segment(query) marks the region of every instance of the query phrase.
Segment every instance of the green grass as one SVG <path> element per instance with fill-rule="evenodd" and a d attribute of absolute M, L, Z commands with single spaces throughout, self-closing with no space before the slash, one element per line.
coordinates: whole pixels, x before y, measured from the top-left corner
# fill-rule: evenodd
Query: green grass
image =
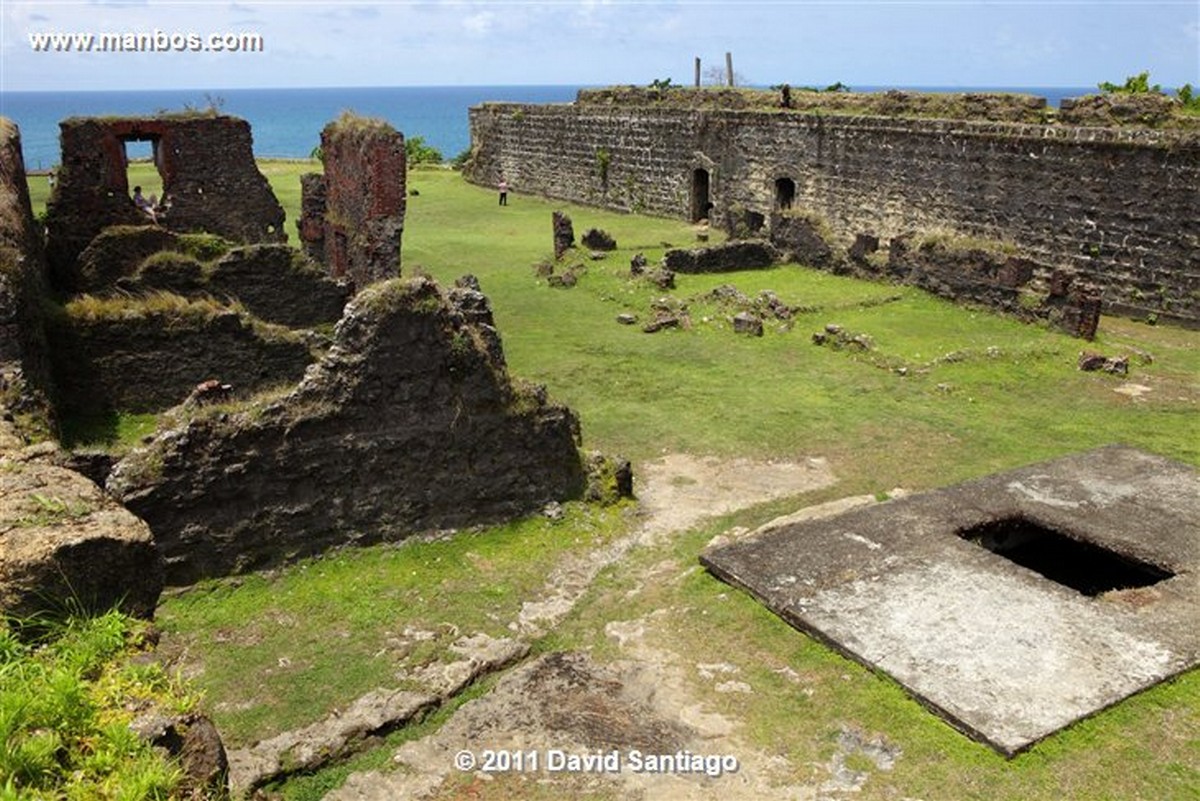
<path fill-rule="evenodd" d="M 452 540 L 391 545 L 334 552 L 275 573 L 202 584 L 169 598 L 160 608 L 157 619 L 177 648 L 204 666 L 199 683 L 215 702 L 214 717 L 230 745 L 247 744 L 277 731 L 309 723 L 377 686 L 402 686 L 398 673 L 434 662 L 454 661 L 447 648 L 460 636 L 483 632 L 495 637 L 508 636 L 507 623 L 516 617 L 522 599 L 531 596 L 560 557 L 605 543 L 623 527 L 622 507 L 593 507 L 570 503 L 562 521 L 537 517 L 482 531 L 462 532 Z M 432 634 L 424 639 L 411 633 L 418 630 Z"/>
<path fill-rule="evenodd" d="M 0 628 L 0 798 L 33 801 L 67 799 L 173 799 L 181 774 L 179 767 L 140 739 L 129 727 L 137 712 L 157 709 L 168 715 L 189 712 L 197 702 L 157 664 L 136 665 L 128 658 L 139 650 L 148 625 L 114 612 L 89 620 L 75 620 L 43 632 L 42 639 L 30 644 L 17 639 L 10 628 Z"/>
<path fill-rule="evenodd" d="M 154 432 L 159 418 L 154 414 L 119 413 L 110 410 L 88 415 L 65 417 L 61 419 L 60 438 L 63 446 L 69 449 L 88 447 L 99 447 L 115 455 L 120 455 L 137 445 L 142 438 Z"/>
<path fill-rule="evenodd" d="M 426 272 L 445 284 L 467 272 L 475 274 L 493 305 L 511 373 L 547 384 L 551 397 L 579 411 L 586 446 L 644 462 L 666 451 L 779 458 L 827 457 L 840 482 L 830 489 L 738 514 L 639 552 L 604 574 L 564 625 L 536 644 L 534 649 L 589 648 L 599 658 L 618 656 L 603 625 L 664 608 L 661 647 L 740 665 L 756 694 L 712 703 L 740 720 L 752 745 L 788 757 L 803 781 L 830 758 L 842 725 L 882 735 L 904 750 L 893 772 L 870 771 L 861 799 L 1181 799 L 1195 797 L 1200 781 L 1200 676 L 1195 671 L 1115 706 L 1007 762 L 953 731 L 892 684 L 795 632 L 754 602 L 699 570 L 628 597 L 639 570 L 670 559 L 684 575 L 704 542 L 730 524 L 752 525 L 802 504 L 853 494 L 928 488 L 1114 442 L 1124 442 L 1200 466 L 1200 334 L 1105 317 L 1095 344 L 983 311 L 960 308 L 910 288 L 858 281 L 795 266 L 718 276 L 680 276 L 673 296 L 688 304 L 691 328 L 649 335 L 614 322 L 621 311 L 646 319 L 661 290 L 628 279 L 629 258 L 640 250 L 655 264 L 667 246 L 693 246 L 694 231 L 678 221 L 623 215 L 511 193 L 509 207 L 497 208 L 495 195 L 442 168 L 412 170 L 403 251 L 403 273 Z M 344 551 L 275 572 L 213 582 L 167 598 L 159 611 L 167 645 L 197 669 L 217 721 L 233 745 L 315 720 L 369 688 L 399 684 L 397 672 L 444 659 L 454 631 L 498 634 L 559 559 L 609 540 L 633 524 L 621 512 L 572 506 L 564 521 L 529 520 L 459 535 L 446 541 Z M 582 262 L 588 270 L 573 290 L 551 289 L 531 268 L 551 256 L 551 210 L 566 209 L 578 234 L 597 226 L 614 234 L 620 248 L 598 262 L 572 251 L 558 269 Z M 725 311 L 704 296 L 725 283 L 752 297 L 769 288 L 788 304 L 804 308 L 789 326 L 769 321 L 762 339 L 734 336 Z M 262 165 L 294 222 L 303 163 L 269 162 Z M 814 346 L 809 336 L 829 323 L 870 335 L 875 347 L 864 353 Z M 1129 379 L 1075 369 L 1082 349 L 1133 355 Z M 334 768 L 283 787 L 303 799 L 339 782 L 346 768 Z M 486 792 L 488 798 L 521 798 L 521 788 L 499 780 Z M 405 627 L 436 632 L 428 643 L 406 643 Z M 1129 381 L 1151 388 L 1139 399 L 1114 391 Z M 783 666 L 802 676 L 800 688 L 771 671 Z M 383 765 L 387 755 L 374 754 L 361 764 Z"/>

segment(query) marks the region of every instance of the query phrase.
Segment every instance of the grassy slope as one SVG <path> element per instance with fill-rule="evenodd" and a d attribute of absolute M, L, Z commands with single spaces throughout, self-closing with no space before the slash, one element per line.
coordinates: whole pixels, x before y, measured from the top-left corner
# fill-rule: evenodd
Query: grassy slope
<path fill-rule="evenodd" d="M 663 292 L 624 280 L 632 252 L 643 251 L 653 264 L 667 243 L 690 245 L 693 231 L 680 223 L 569 206 L 577 234 L 595 225 L 613 233 L 622 249 L 598 263 L 576 253 L 565 262 L 586 261 L 590 270 L 575 290 L 556 290 L 535 279 L 530 265 L 550 255 L 550 211 L 563 205 L 517 195 L 501 210 L 492 192 L 468 186 L 452 173 L 414 171 L 404 242 L 404 273 L 422 269 L 443 281 L 474 272 L 493 303 L 512 373 L 547 383 L 553 396 L 580 411 L 587 445 L 646 461 L 664 450 L 785 457 L 827 456 L 841 480 L 836 488 L 803 498 L 804 502 L 898 486 L 921 489 L 1112 442 L 1126 442 L 1200 465 L 1200 352 L 1197 334 L 1105 319 L 1095 349 L 1114 354 L 1132 347 L 1154 354 L 1153 364 L 1135 363 L 1131 380 L 1153 389 L 1139 401 L 1114 391 L 1123 379 L 1074 370 L 1081 342 L 982 312 L 963 310 L 910 289 L 853 281 L 795 267 L 711 277 L 680 276 L 676 298 L 697 298 L 718 284 L 731 283 L 749 295 L 770 288 L 789 304 L 819 307 L 798 317 L 790 333 L 770 328 L 762 339 L 735 338 L 715 306 L 692 299 L 693 329 L 649 335 L 613 322 L 621 310 L 647 315 L 648 303 Z M 542 648 L 589 647 L 608 654 L 604 622 L 675 608 L 665 645 L 740 665 L 757 693 L 738 710 L 750 741 L 787 756 L 805 780 L 830 757 L 841 725 L 884 735 L 905 750 L 894 772 L 872 772 L 861 798 L 1189 798 L 1200 784 L 1200 677 L 1194 672 L 1084 722 L 1009 763 L 956 734 L 885 680 L 831 653 L 700 571 L 627 600 L 636 568 L 672 558 L 686 571 L 702 544 L 728 524 L 753 524 L 791 507 L 781 504 L 728 518 L 647 552 L 606 574 L 565 626 L 538 645 Z M 364 690 L 394 683 L 396 670 L 443 657 L 449 635 L 421 648 L 387 645 L 407 626 L 496 632 L 552 563 L 566 552 L 606 539 L 626 525 L 621 514 L 574 509 L 555 527 L 536 520 L 447 542 L 343 553 L 269 576 L 216 583 L 165 601 L 159 614 L 169 640 L 197 661 L 218 722 L 236 744 L 318 717 Z M 864 357 L 814 346 L 808 336 L 828 321 L 872 335 L 877 351 Z M 309 167 L 290 163 L 265 167 L 295 221 L 298 175 Z M 814 694 L 802 694 L 770 669 L 795 669 Z M 296 798 L 337 779 L 328 774 L 291 787 Z M 487 797 L 521 798 L 521 789 L 499 781 Z M 902 377 L 877 365 L 910 367 Z"/>

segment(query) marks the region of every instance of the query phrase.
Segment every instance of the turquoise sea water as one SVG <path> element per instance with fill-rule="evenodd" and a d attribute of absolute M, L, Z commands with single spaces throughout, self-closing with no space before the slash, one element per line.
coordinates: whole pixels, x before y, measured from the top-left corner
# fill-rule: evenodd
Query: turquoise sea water
<path fill-rule="evenodd" d="M 247 119 L 252 125 L 255 154 L 265 157 L 306 157 L 318 143 L 321 128 L 347 108 L 360 114 L 385 118 L 408 137 L 421 136 L 449 160 L 469 146 L 467 108 L 487 100 L 542 103 L 569 102 L 575 98 L 579 86 L 556 85 L 552 86 L 486 86 L 213 90 L 209 93 L 193 90 L 74 92 L 6 92 L 0 95 L 0 115 L 14 119 L 20 127 L 27 170 L 47 169 L 59 162 L 58 121 L 70 116 L 135 115 L 208 106 L 211 99 L 219 103 L 222 111 Z M 1092 88 L 1067 87 L 1045 88 L 925 87 L 923 91 L 999 91 L 1022 92 L 1043 96 L 1052 107 L 1063 98 L 1096 91 Z M 144 154 L 129 146 L 130 157 L 149 156 L 148 145 Z M 874 91 L 889 87 L 855 87 L 855 91 Z"/>

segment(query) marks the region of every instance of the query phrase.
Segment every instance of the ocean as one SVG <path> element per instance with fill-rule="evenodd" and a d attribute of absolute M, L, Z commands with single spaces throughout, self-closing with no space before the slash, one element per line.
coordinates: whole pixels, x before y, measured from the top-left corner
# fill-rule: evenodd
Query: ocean
<path fill-rule="evenodd" d="M 321 128 L 345 110 L 386 119 L 408 138 L 419 136 L 450 160 L 469 147 L 468 108 L 488 100 L 539 103 L 568 102 L 574 100 L 579 86 L 554 85 L 550 86 L 475 86 L 275 89 L 181 90 L 56 92 L 5 92 L 0 95 L 0 115 L 14 120 L 20 127 L 27 170 L 46 170 L 59 162 L 58 121 L 70 116 L 138 115 L 218 105 L 222 112 L 248 119 L 252 127 L 255 154 L 262 157 L 306 158 L 318 143 Z M 1029 93 L 1045 97 L 1049 105 L 1057 107 L 1062 98 L 1095 92 L 1095 87 L 1020 88 L 938 87 L 855 87 L 855 91 L 878 91 L 888 88 L 904 88 L 916 91 L 996 91 Z M 149 143 L 129 143 L 130 158 L 149 157 Z"/>

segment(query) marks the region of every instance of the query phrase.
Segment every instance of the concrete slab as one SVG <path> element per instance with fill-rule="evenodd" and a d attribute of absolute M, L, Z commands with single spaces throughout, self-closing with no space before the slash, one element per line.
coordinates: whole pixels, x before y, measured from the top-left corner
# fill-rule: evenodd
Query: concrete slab
<path fill-rule="evenodd" d="M 700 561 L 721 579 L 744 588 L 791 624 L 871 668 L 885 672 L 960 730 L 1010 757 L 1063 727 L 1200 663 L 1200 474 L 1193 467 L 1130 448 L 1113 446 L 815 520 L 769 525 L 744 540 L 705 553 Z M 1079 542 L 1109 550 L 1118 564 L 1147 566 L 1157 572 L 1137 578 L 1115 580 L 1119 588 L 1088 595 L 1042 574 L 1096 573 L 1089 556 L 1070 549 Z M 1004 555 L 1005 545 L 1032 538 L 1034 547 L 1059 535 L 1059 540 L 1031 570 Z"/>

